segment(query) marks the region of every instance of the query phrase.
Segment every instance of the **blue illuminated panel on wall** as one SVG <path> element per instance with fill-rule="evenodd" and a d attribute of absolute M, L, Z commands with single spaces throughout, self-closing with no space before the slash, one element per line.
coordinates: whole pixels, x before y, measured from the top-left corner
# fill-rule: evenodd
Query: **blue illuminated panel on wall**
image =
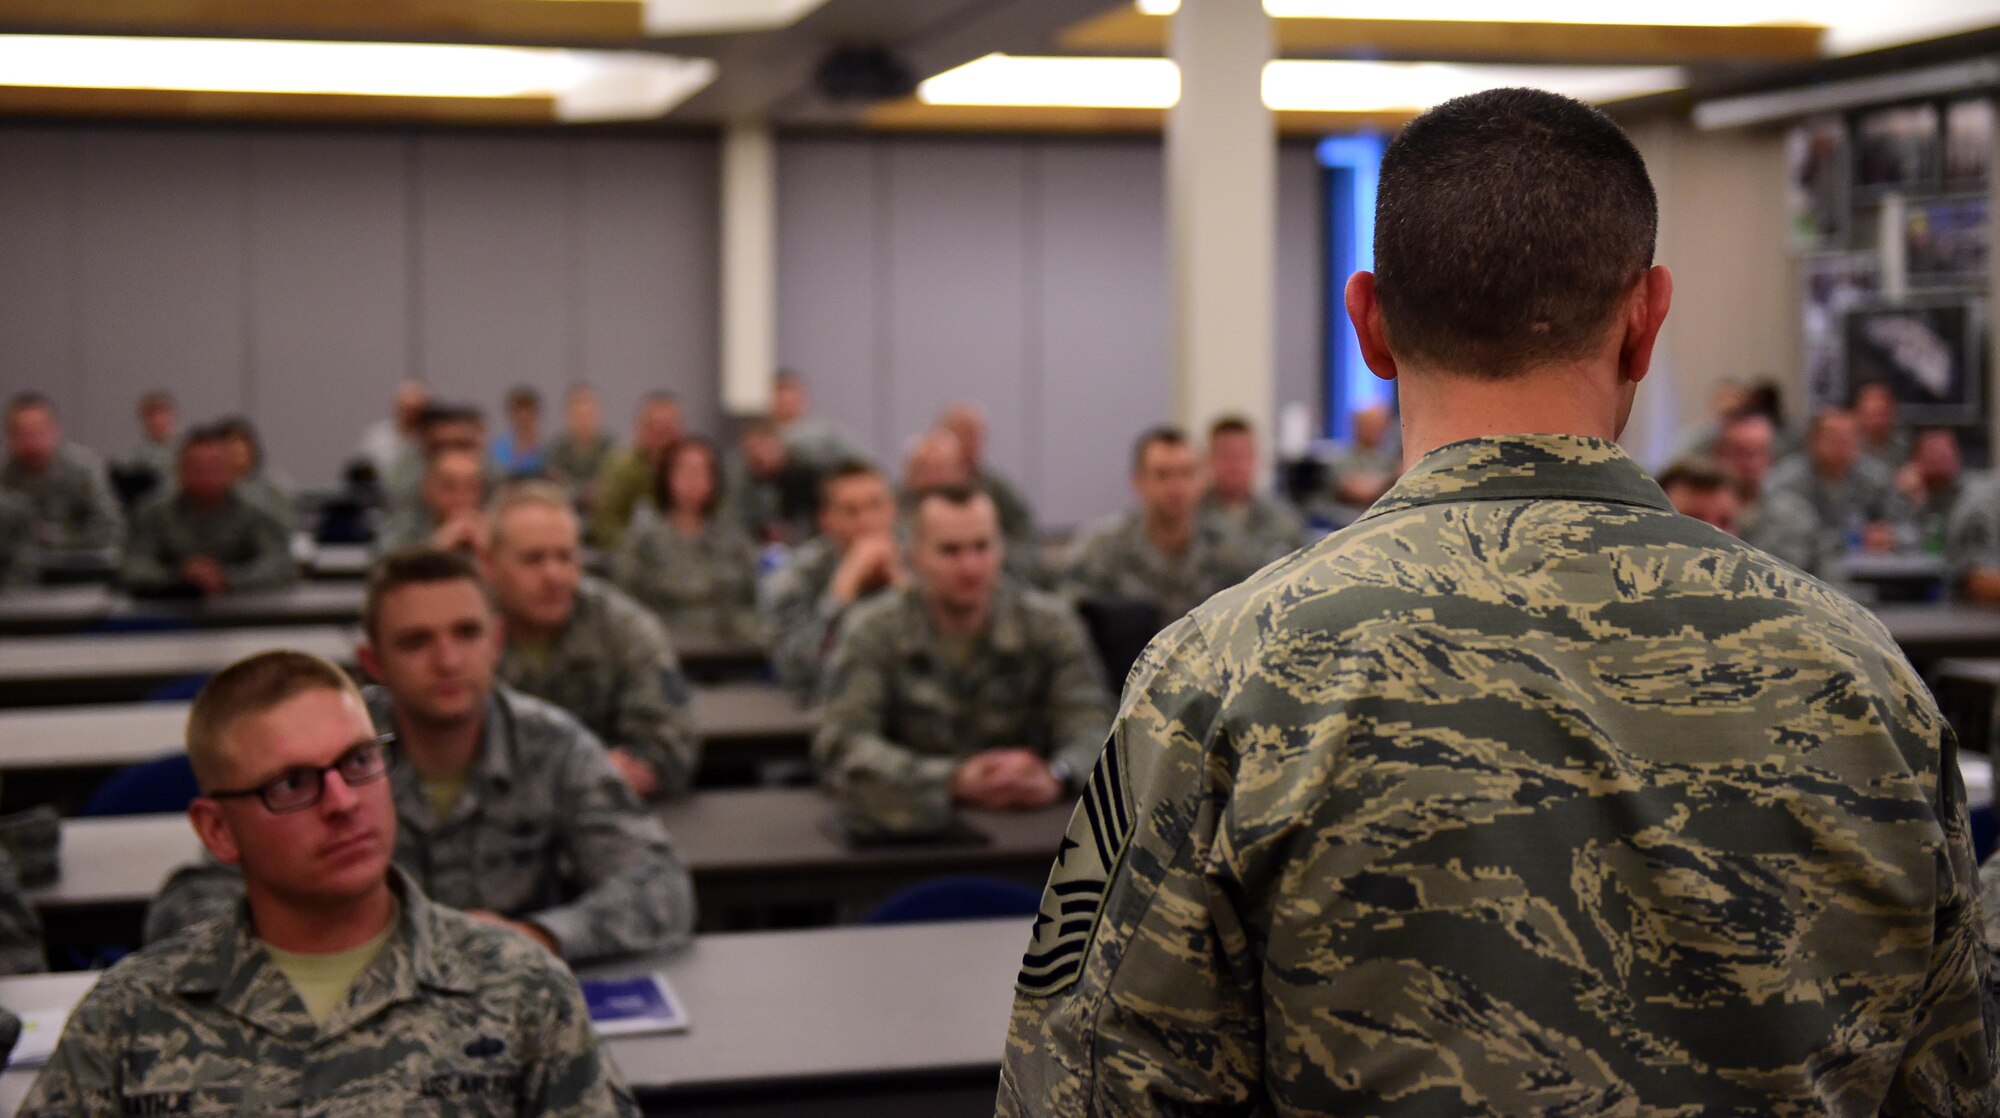
<path fill-rule="evenodd" d="M 1387 139 L 1377 134 L 1325 139 L 1317 148 L 1317 159 L 1326 172 L 1328 219 L 1327 267 L 1325 435 L 1345 440 L 1349 433 L 1349 415 L 1358 408 L 1392 399 L 1393 386 L 1373 376 L 1363 361 L 1344 307 L 1344 289 L 1349 276 L 1357 270 L 1372 270 L 1375 205 L 1380 165 Z"/>

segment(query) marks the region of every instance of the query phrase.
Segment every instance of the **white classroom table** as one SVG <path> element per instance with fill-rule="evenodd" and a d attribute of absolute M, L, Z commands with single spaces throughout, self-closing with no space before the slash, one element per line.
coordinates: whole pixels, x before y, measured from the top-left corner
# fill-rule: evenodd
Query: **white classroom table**
<path fill-rule="evenodd" d="M 276 648 L 297 649 L 343 663 L 350 661 L 360 633 L 354 627 L 325 625 L 164 633 L 23 637 L 0 641 L 0 683 L 30 683 L 43 680 L 91 680 L 214 672 L 249 655 Z"/>
<path fill-rule="evenodd" d="M 1002 1056 L 1014 981 L 1028 938 L 1028 921 L 1007 919 L 933 924 L 708 935 L 673 957 L 587 971 L 588 975 L 616 975 L 657 969 L 665 974 L 686 1007 L 693 1027 L 684 1033 L 620 1038 L 607 1043 L 614 1062 L 637 1094 L 663 1104 L 682 1093 L 751 1095 L 777 1088 L 954 1074 L 977 1078 L 995 1073 Z M 80 999 L 97 976 L 89 972 L 0 979 L 0 1005 L 18 1014 L 65 1009 Z M 13 1115 L 32 1083 L 32 1072 L 14 1069 L 0 1076 L 0 1115 Z"/>
<path fill-rule="evenodd" d="M 152 759 L 181 746 L 189 702 L 157 702 L 0 709 L 0 773 L 56 769 L 92 770 L 113 769 Z M 742 750 L 804 759 L 817 719 L 791 693 L 770 684 L 741 683 L 694 687 L 692 694 L 693 720 L 707 748 L 720 750 L 734 760 Z"/>

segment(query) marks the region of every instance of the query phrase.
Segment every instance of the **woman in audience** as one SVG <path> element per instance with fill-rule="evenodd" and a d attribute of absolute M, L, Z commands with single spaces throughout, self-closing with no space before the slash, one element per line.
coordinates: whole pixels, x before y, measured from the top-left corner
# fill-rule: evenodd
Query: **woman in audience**
<path fill-rule="evenodd" d="M 244 499 L 275 514 L 288 530 L 298 528 L 297 487 L 279 472 L 266 466 L 260 440 L 251 422 L 243 416 L 230 416 L 219 421 L 217 425 L 223 432 L 236 478 L 237 491 Z"/>
<path fill-rule="evenodd" d="M 612 562 L 613 581 L 660 616 L 671 632 L 699 632 L 759 640 L 760 630 L 754 607 L 758 558 L 756 546 L 730 517 L 716 515 L 723 488 L 715 445 L 700 437 L 685 437 L 673 443 L 661 457 L 655 473 L 653 515 L 636 516 Z"/>

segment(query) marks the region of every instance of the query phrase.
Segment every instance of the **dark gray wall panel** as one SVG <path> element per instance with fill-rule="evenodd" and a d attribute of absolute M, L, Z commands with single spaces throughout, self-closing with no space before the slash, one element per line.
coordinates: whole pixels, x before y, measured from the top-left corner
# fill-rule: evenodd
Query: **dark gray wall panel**
<path fill-rule="evenodd" d="M 514 384 L 558 385 L 574 377 L 581 349 L 571 294 L 582 266 L 574 229 L 575 191 L 568 141 L 562 138 L 434 136 L 420 140 L 416 161 L 418 345 L 420 375 L 443 396 L 484 406 L 497 430 L 499 399 Z"/>
<path fill-rule="evenodd" d="M 1033 482 L 1042 521 L 1052 526 L 1075 526 L 1128 505 L 1129 501 L 1128 447 L 1139 432 L 1168 418 L 1171 406 L 1168 348 L 1163 159 L 1157 143 L 1051 143 L 1042 154 L 1040 222 L 1042 357 L 1039 446 Z"/>
<path fill-rule="evenodd" d="M 885 409 L 877 406 L 887 375 L 887 143 L 873 140 L 800 138 L 783 140 L 778 151 L 778 361 L 804 375 L 817 409 L 878 455 L 893 449 L 894 436 Z"/>
<path fill-rule="evenodd" d="M 571 295 L 580 324 L 577 375 L 600 387 L 608 425 L 623 437 L 639 395 L 657 389 L 677 393 L 691 429 L 716 432 L 719 409 L 718 324 L 718 171 L 716 145 L 698 140 L 618 141 L 577 144 L 579 277 Z M 558 380 L 547 384 L 552 399 Z"/>
<path fill-rule="evenodd" d="M 151 387 L 169 387 L 179 399 L 183 416 L 190 421 L 243 410 L 247 404 L 249 306 L 245 270 L 248 247 L 248 142 L 243 135 L 132 131 L 93 134 L 77 149 L 79 376 L 85 407 L 73 409 L 69 428 L 81 439 L 116 454 L 137 438 L 132 406 L 138 394 Z"/>
<path fill-rule="evenodd" d="M 250 140 L 250 261 L 253 357 L 252 408 L 271 451 L 298 480 L 319 484 L 334 479 L 355 453 L 359 431 L 388 412 L 394 385 L 412 372 L 408 171 L 413 141 L 403 138 L 263 135 Z"/>
<path fill-rule="evenodd" d="M 1028 146 L 1012 141 L 912 140 L 895 145 L 890 151 L 888 251 L 890 347 L 888 394 L 879 404 L 888 424 L 888 467 L 899 472 L 907 440 L 930 426 L 944 407 L 958 400 L 978 400 L 990 420 L 988 456 L 1001 470 L 1018 476 L 1029 458 L 1033 434 L 1025 426 L 1032 349 L 1029 282 L 1032 244 Z"/>
<path fill-rule="evenodd" d="M 84 406 L 76 361 L 75 150 L 75 134 L 58 130 L 0 130 L 0 396 L 36 388 L 49 394 L 66 414 Z"/>

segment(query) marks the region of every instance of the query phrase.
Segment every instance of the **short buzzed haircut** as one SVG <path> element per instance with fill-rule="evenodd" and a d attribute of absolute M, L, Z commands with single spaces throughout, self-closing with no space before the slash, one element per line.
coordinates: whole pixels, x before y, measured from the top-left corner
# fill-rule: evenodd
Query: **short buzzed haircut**
<path fill-rule="evenodd" d="M 1143 468 L 1146 452 L 1155 445 L 1163 445 L 1179 447 L 1188 445 L 1186 434 L 1178 427 L 1163 425 L 1151 428 L 1141 434 L 1134 444 L 1131 459 L 1131 468 L 1135 475 Z"/>
<path fill-rule="evenodd" d="M 969 508 L 983 500 L 992 505 L 991 497 L 984 489 L 976 485 L 956 484 L 924 489 L 915 496 L 913 526 L 920 534 L 924 523 L 924 510 L 929 504 L 940 503 L 953 508 Z M 997 507 L 994 521 L 997 529 Z"/>
<path fill-rule="evenodd" d="M 838 483 L 852 479 L 866 477 L 884 480 L 882 472 L 872 463 L 859 459 L 848 459 L 838 463 L 824 473 L 820 479 L 819 488 L 822 503 L 829 501 L 834 488 Z"/>
<path fill-rule="evenodd" d="M 1661 474 L 1659 482 L 1663 490 L 1681 488 L 1704 494 L 1735 488 L 1736 482 L 1732 474 L 1719 463 L 1707 458 L 1684 459 L 1674 464 Z"/>
<path fill-rule="evenodd" d="M 364 631 L 371 640 L 375 640 L 383 601 L 392 593 L 407 586 L 462 581 L 471 582 L 490 598 L 490 593 L 471 559 L 461 551 L 422 546 L 393 553 L 380 560 L 371 571 L 366 586 L 363 609 Z"/>
<path fill-rule="evenodd" d="M 1374 245 L 1376 290 L 1388 343 L 1399 357 L 1463 376 L 1505 379 L 1540 364 L 1579 358 L 1599 345 L 1621 301 L 1654 258 L 1658 202 L 1643 160 L 1626 134 L 1602 112 L 1564 96 L 1530 88 L 1494 89 L 1450 100 L 1415 118 L 1388 147 L 1380 166 Z"/>
<path fill-rule="evenodd" d="M 174 397 L 168 392 L 164 390 L 151 390 L 141 395 L 137 406 L 142 413 L 159 408 L 171 408 L 175 405 Z"/>
<path fill-rule="evenodd" d="M 50 398 L 40 391 L 29 390 L 17 393 L 8 400 L 5 415 L 10 418 L 23 411 L 35 409 L 47 411 L 53 414 L 54 406 Z"/>
<path fill-rule="evenodd" d="M 1227 415 L 1217 419 L 1210 425 L 1208 433 L 1211 442 L 1218 436 L 1233 434 L 1250 435 L 1254 433 L 1252 426 L 1247 419 L 1239 415 Z"/>
<path fill-rule="evenodd" d="M 211 678 L 195 698 L 186 727 L 186 746 L 198 785 L 206 792 L 215 790 L 227 777 L 229 754 L 224 740 L 230 728 L 243 719 L 258 715 L 300 694 L 316 690 L 332 690 L 351 696 L 358 705 L 363 701 L 356 683 L 341 668 L 322 658 L 291 650 L 276 650 L 258 654 L 232 664 Z"/>
<path fill-rule="evenodd" d="M 574 519 L 576 515 L 570 496 L 560 485 L 544 480 L 533 479 L 512 482 L 502 487 L 492 501 L 488 521 L 488 544 L 496 547 L 502 539 L 502 526 L 508 514 L 517 508 L 528 507 L 545 507 L 560 510 Z"/>
<path fill-rule="evenodd" d="M 522 408 L 540 409 L 542 401 L 540 393 L 534 387 L 522 385 L 515 387 L 508 392 L 505 398 L 505 406 L 510 410 Z"/>
<path fill-rule="evenodd" d="M 191 428 L 182 436 L 177 452 L 183 453 L 196 446 L 228 443 L 235 437 L 233 431 L 219 423 L 212 423 Z"/>

